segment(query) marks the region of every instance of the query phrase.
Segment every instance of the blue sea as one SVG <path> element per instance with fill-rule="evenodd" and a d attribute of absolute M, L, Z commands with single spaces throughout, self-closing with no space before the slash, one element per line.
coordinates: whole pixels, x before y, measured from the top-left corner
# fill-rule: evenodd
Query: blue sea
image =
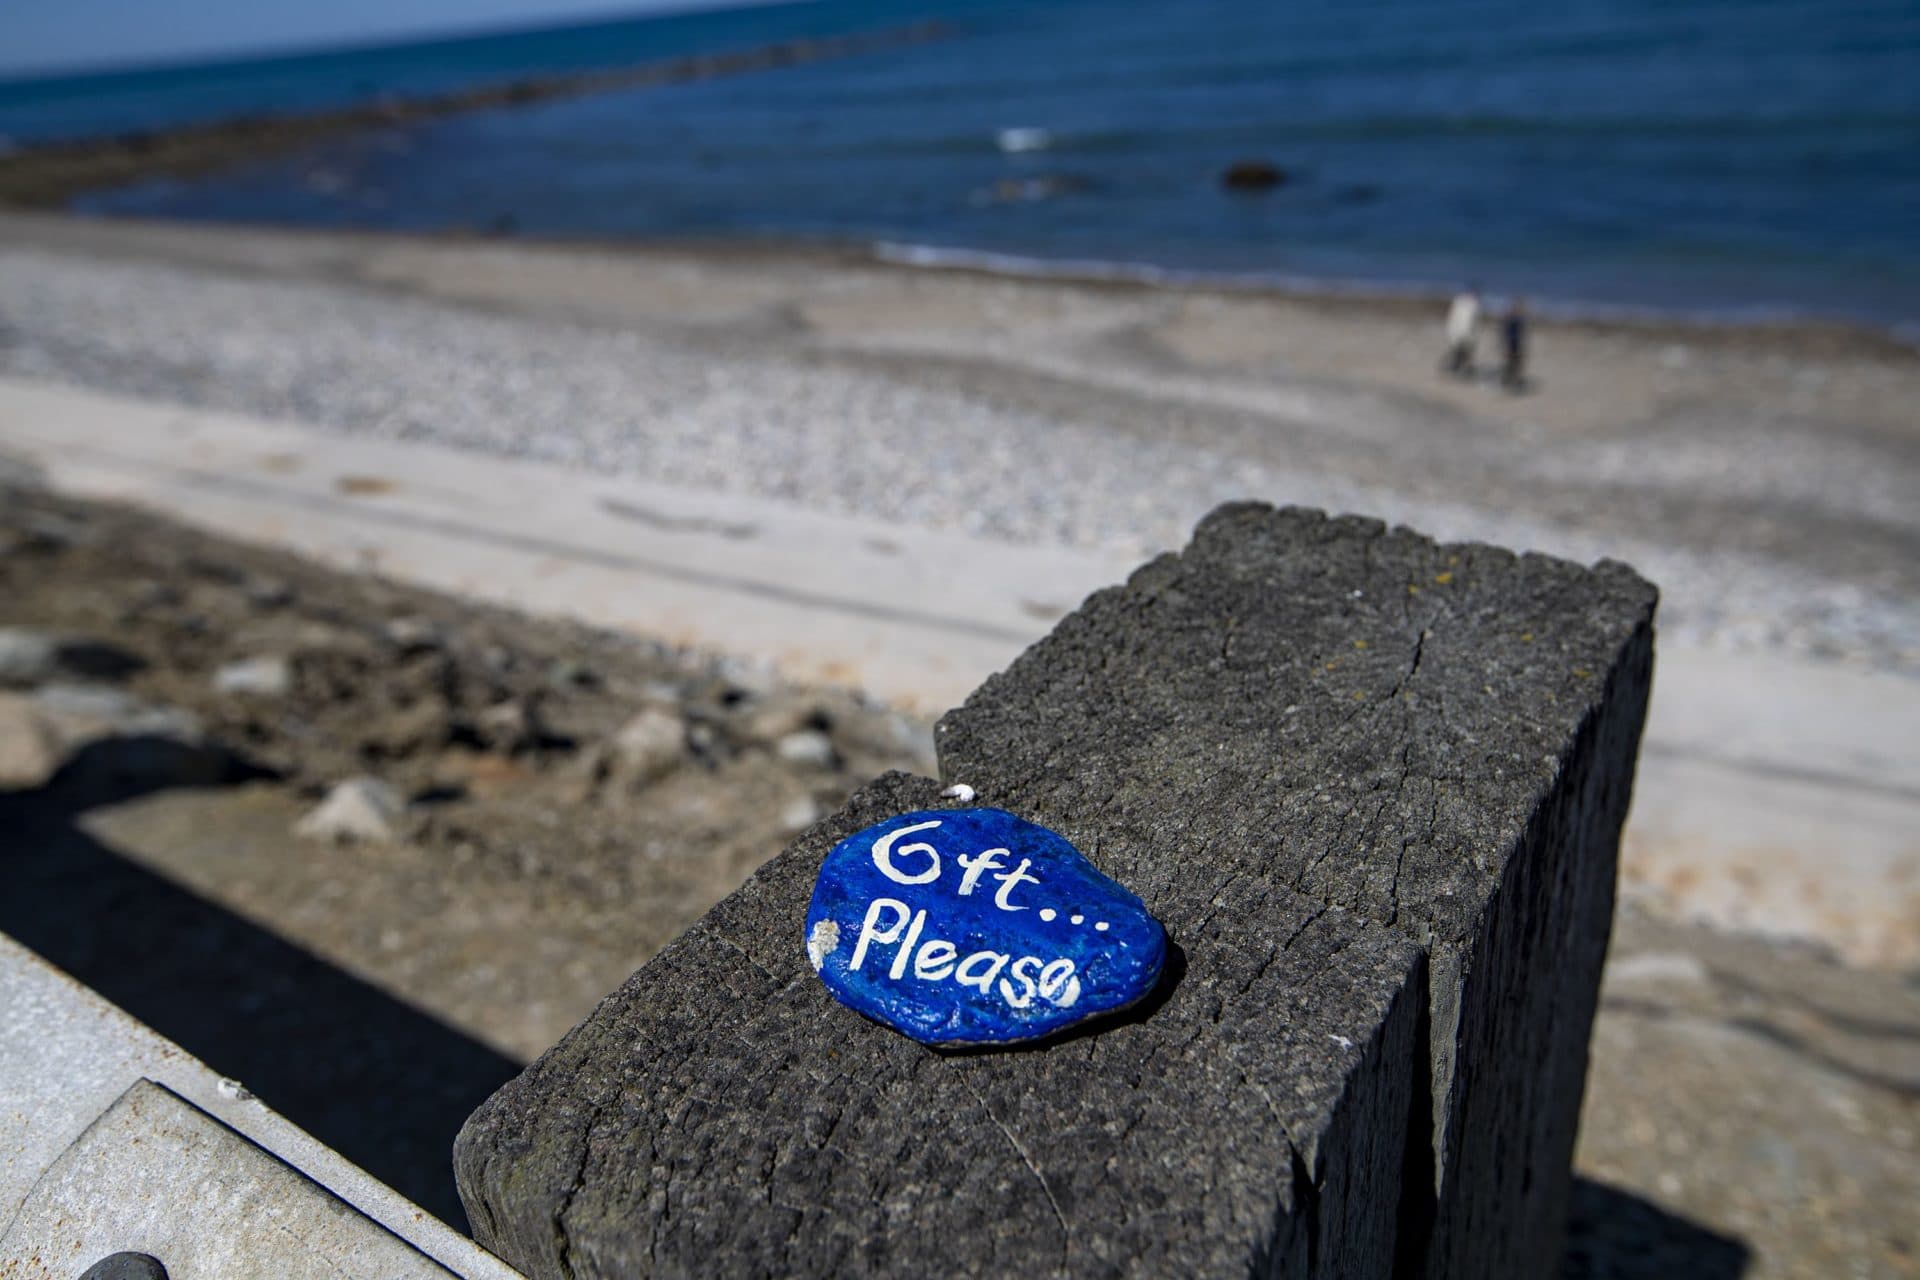
<path fill-rule="evenodd" d="M 541 237 L 749 239 L 874 244 L 905 260 L 1176 279 L 1201 278 L 1387 292 L 1447 289 L 1465 281 L 1562 305 L 1746 317 L 1826 313 L 1909 330 L 1920 324 L 1920 2 L 1893 0 L 821 0 L 203 65 L 0 83 L 0 135 L 19 143 L 445 91 L 494 81 L 944 19 L 953 35 L 935 43 L 697 83 L 545 102 L 339 138 L 300 154 L 195 181 L 155 180 L 82 198 L 85 212 L 325 226 L 502 232 Z M 1249 156 L 1281 165 L 1289 181 L 1258 195 L 1224 190 L 1221 170 Z"/>

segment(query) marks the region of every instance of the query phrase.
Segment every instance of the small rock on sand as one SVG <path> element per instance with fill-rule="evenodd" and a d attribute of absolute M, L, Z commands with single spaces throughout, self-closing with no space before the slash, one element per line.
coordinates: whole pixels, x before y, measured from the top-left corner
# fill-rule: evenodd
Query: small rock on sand
<path fill-rule="evenodd" d="M 292 666 L 285 657 L 278 655 L 261 655 L 229 663 L 218 669 L 212 679 L 217 692 L 273 698 L 285 696 L 292 687 Z"/>
<path fill-rule="evenodd" d="M 833 769 L 837 762 L 837 753 L 830 737 L 818 730 L 803 730 L 781 737 L 776 744 L 776 753 L 783 760 L 789 763 L 825 770 Z"/>
<path fill-rule="evenodd" d="M 383 629 L 386 639 L 403 653 L 421 652 L 439 648 L 442 643 L 442 637 L 438 628 L 427 620 L 415 617 L 399 617 L 389 621 Z"/>
<path fill-rule="evenodd" d="M 755 696 L 746 705 L 740 724 L 740 731 L 749 741 L 776 742 L 793 733 L 818 728 L 827 720 L 816 700 L 796 692 L 777 691 L 771 694 Z"/>
<path fill-rule="evenodd" d="M 365 744 L 389 758 L 404 758 L 420 752 L 438 749 L 450 739 L 453 729 L 453 713 L 445 699 L 437 695 L 430 695 L 408 705 L 374 717 L 363 737 Z"/>
<path fill-rule="evenodd" d="M 198 719 L 186 711 L 147 702 L 118 688 L 84 684 L 50 684 L 21 700 L 31 708 L 42 750 L 23 751 L 17 760 L 25 778 L 42 772 L 41 783 L 71 763 L 78 764 L 91 782 L 138 787 L 211 785 L 229 780 L 237 771 L 237 761 L 226 749 L 206 738 Z"/>
<path fill-rule="evenodd" d="M 395 837 L 395 825 L 405 809 L 404 801 L 394 789 L 377 778 L 361 776 L 337 784 L 319 805 L 298 821 L 293 828 L 295 834 L 303 838 L 338 843 L 353 841 L 390 842 Z"/>
<path fill-rule="evenodd" d="M 686 747 L 686 724 L 678 714 L 660 707 L 647 707 L 640 711 L 612 736 L 609 743 L 610 763 L 615 774 L 632 785 L 644 785 L 670 772 L 682 762 Z"/>
<path fill-rule="evenodd" d="M 29 686 L 53 677 L 58 671 L 57 653 L 58 641 L 52 634 L 28 628 L 0 628 L 0 685 Z"/>
<path fill-rule="evenodd" d="M 0 686 L 26 687 L 60 679 L 120 679 L 145 665 L 137 656 L 106 642 L 80 637 L 70 637 L 30 627 L 0 627 Z"/>
<path fill-rule="evenodd" d="M 0 790 L 29 789 L 41 786 L 57 772 L 62 756 L 57 737 L 31 699 L 20 695 L 0 693 Z"/>
<path fill-rule="evenodd" d="M 473 729 L 476 737 L 490 750 L 502 754 L 513 755 L 538 747 L 545 736 L 536 708 L 530 700 L 514 698 L 500 702 L 483 710 L 474 718 Z"/>
<path fill-rule="evenodd" d="M 822 806 L 812 796 L 800 796 L 785 805 L 780 812 L 779 820 L 782 829 L 789 833 L 801 831 L 816 823 L 825 814 Z"/>

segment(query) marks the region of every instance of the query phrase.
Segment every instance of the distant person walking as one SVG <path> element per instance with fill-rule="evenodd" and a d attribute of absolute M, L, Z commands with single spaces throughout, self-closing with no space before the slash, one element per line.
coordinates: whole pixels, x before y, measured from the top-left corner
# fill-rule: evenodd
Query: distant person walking
<path fill-rule="evenodd" d="M 1476 287 L 1470 287 L 1454 297 L 1448 311 L 1445 324 L 1447 350 L 1442 369 L 1455 377 L 1472 377 L 1475 371 L 1475 354 L 1480 313 L 1480 297 Z"/>
<path fill-rule="evenodd" d="M 1502 319 L 1501 328 L 1503 359 L 1501 378 L 1502 385 L 1510 391 L 1519 391 L 1525 389 L 1528 333 L 1528 324 L 1526 304 L 1524 298 L 1515 298 L 1510 303 Z"/>

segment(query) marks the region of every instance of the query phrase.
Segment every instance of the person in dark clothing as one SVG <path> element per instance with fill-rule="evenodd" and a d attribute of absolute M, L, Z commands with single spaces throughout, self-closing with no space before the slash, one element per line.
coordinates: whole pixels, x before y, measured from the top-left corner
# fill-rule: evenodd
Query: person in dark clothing
<path fill-rule="evenodd" d="M 1513 391 L 1523 390 L 1526 384 L 1527 329 L 1528 325 L 1525 299 L 1515 298 L 1509 305 L 1501 321 L 1501 329 L 1503 352 L 1502 385 Z"/>

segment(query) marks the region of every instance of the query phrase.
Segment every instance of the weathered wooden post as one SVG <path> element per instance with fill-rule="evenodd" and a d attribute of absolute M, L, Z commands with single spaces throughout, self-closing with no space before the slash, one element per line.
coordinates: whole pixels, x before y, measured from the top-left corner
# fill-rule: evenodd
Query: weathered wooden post
<path fill-rule="evenodd" d="M 533 1276 L 943 1274 L 1454 1276 L 1550 1274 L 1559 1242 L 1591 1022 L 1612 907 L 1616 851 L 1651 674 L 1653 589 L 1621 565 L 1580 566 L 1476 546 L 1448 547 L 1372 522 L 1240 504 L 1210 515 L 1186 551 L 1158 559 L 1085 605 L 939 725 L 943 777 L 1064 834 L 1165 922 L 1178 962 L 1155 1000 L 1108 1026 L 1024 1051 L 941 1055 L 836 1005 L 813 975 L 800 939 L 819 863 L 840 838 L 901 810 L 949 805 L 933 781 L 892 775 L 873 784 L 727 898 L 470 1119 L 455 1148 L 459 1185 L 481 1241 Z"/>

